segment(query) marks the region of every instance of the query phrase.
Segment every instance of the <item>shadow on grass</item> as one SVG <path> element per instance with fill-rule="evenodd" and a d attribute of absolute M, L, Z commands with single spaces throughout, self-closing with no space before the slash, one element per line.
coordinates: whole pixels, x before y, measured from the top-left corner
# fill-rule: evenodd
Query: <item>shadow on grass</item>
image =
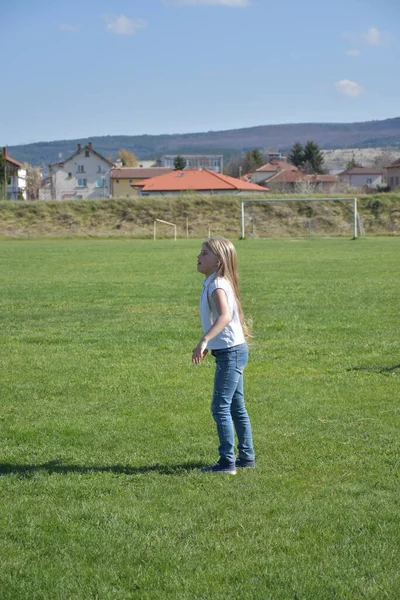
<path fill-rule="evenodd" d="M 164 475 L 174 475 L 198 469 L 204 466 L 204 464 L 192 462 L 174 465 L 163 465 L 157 464 L 149 466 L 126 466 L 122 465 L 100 466 L 95 466 L 66 465 L 58 460 L 54 460 L 41 464 L 14 464 L 0 463 L 0 476 L 14 474 L 27 478 L 32 476 L 38 472 L 42 472 L 50 474 L 60 474 L 65 475 L 71 473 L 85 474 L 94 473 L 111 473 L 119 475 L 139 475 L 154 472 Z"/>
<path fill-rule="evenodd" d="M 363 371 L 379 373 L 388 373 L 396 371 L 394 370 L 400 369 L 400 364 L 391 367 L 383 366 L 375 366 L 377 365 L 365 366 L 348 368 L 347 371 Z"/>

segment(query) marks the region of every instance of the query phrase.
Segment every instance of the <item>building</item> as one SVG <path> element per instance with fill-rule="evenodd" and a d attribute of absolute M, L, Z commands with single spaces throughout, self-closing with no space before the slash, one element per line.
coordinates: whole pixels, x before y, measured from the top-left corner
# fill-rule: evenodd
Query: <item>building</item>
<path fill-rule="evenodd" d="M 386 182 L 388 186 L 392 189 L 396 189 L 396 188 L 400 187 L 400 158 L 393 163 L 386 167 Z"/>
<path fill-rule="evenodd" d="M 71 156 L 63 161 L 49 165 L 49 174 L 51 185 L 51 198 L 56 200 L 73 199 L 106 198 L 110 196 L 110 172 L 113 167 L 113 163 L 94 150 L 90 141 L 87 145 L 82 148 L 80 143 L 77 146 L 77 151 Z"/>
<path fill-rule="evenodd" d="M 204 194 L 249 193 L 265 193 L 269 189 L 242 180 L 203 169 L 197 170 L 186 170 L 172 171 L 169 173 L 131 184 L 134 187 L 138 189 L 141 195 L 175 195 L 179 193 L 191 191 Z"/>
<path fill-rule="evenodd" d="M 280 160 L 276 158 L 272 158 L 269 162 L 255 170 L 247 174 L 247 176 L 251 181 L 253 183 L 259 184 L 263 184 L 267 181 L 272 177 L 283 171 L 290 172 L 299 172 L 299 169 L 295 166 L 285 161 Z"/>
<path fill-rule="evenodd" d="M 329 193 L 333 193 L 337 187 L 339 180 L 337 176 L 332 174 L 319 174 L 317 175 L 307 175 L 307 181 L 313 188 L 316 192 Z"/>
<path fill-rule="evenodd" d="M 288 162 L 273 158 L 268 163 L 246 175 L 246 179 L 261 186 L 268 186 L 269 189 L 279 192 L 287 192 L 308 193 L 312 191 L 319 192 L 332 192 L 338 181 L 338 177 L 333 175 L 306 174 L 304 171 Z"/>
<path fill-rule="evenodd" d="M 7 147 L 3 147 L 2 152 L 3 157 L 5 160 L 5 169 L 6 193 L 7 199 L 12 200 L 20 199 L 25 200 L 27 199 L 26 190 L 26 170 L 20 162 L 12 158 L 8 154 Z"/>
<path fill-rule="evenodd" d="M 137 188 L 132 187 L 132 184 L 154 177 L 168 173 L 169 173 L 173 170 L 169 168 L 157 167 L 144 168 L 138 167 L 116 167 L 111 170 L 110 185 L 111 183 L 111 195 L 114 197 L 128 197 L 137 196 L 138 192 Z"/>
<path fill-rule="evenodd" d="M 272 159 L 276 159 L 281 161 L 285 161 L 286 157 L 278 150 L 273 148 L 268 148 L 264 153 L 267 158 L 269 163 Z"/>
<path fill-rule="evenodd" d="M 345 170 L 338 174 L 339 181 L 346 183 L 349 187 L 370 188 L 377 188 L 382 185 L 384 172 L 384 169 L 368 167 L 357 166 Z"/>
<path fill-rule="evenodd" d="M 197 155 L 178 154 L 174 155 L 165 155 L 160 160 L 160 166 L 174 169 L 174 162 L 178 155 L 186 161 L 186 165 L 185 169 L 205 169 L 209 171 L 213 171 L 219 173 L 223 173 L 223 155 Z"/>

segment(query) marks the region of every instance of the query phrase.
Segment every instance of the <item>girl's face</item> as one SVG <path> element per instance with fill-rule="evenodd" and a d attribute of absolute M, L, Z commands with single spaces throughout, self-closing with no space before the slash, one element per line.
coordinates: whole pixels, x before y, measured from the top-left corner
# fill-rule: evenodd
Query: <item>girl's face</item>
<path fill-rule="evenodd" d="M 211 252 L 207 246 L 203 244 L 200 254 L 198 256 L 197 268 L 198 272 L 202 273 L 207 277 L 213 273 L 217 271 L 219 262 L 217 256 Z"/>

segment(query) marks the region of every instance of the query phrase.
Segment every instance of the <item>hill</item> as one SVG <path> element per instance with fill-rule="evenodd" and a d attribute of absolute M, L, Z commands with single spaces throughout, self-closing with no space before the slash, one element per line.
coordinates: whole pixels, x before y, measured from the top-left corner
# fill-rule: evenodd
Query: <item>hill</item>
<path fill-rule="evenodd" d="M 106 157 L 115 157 L 117 151 L 122 148 L 127 148 L 143 159 L 156 157 L 168 153 L 221 153 L 227 158 L 244 150 L 255 148 L 266 149 L 271 147 L 285 150 L 289 148 L 297 141 L 304 143 L 311 138 L 324 149 L 345 148 L 400 147 L 400 117 L 383 120 L 354 123 L 311 123 L 268 125 L 222 131 L 211 131 L 200 133 L 128 136 L 124 135 L 90 137 L 95 149 Z M 35 165 L 46 165 L 67 157 L 75 151 L 77 143 L 86 144 L 90 138 L 34 143 L 9 147 L 9 154 L 18 160 Z"/>

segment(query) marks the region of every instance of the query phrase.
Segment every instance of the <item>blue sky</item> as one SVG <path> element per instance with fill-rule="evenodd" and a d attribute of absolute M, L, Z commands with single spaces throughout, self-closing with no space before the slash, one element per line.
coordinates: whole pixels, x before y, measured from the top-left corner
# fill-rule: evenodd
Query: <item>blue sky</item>
<path fill-rule="evenodd" d="M 398 75 L 400 0 L 285 0 L 281 2 L 266 0 L 40 0 L 2 0 L 0 19 L 0 48 L 2 59 L 2 91 L 0 95 L 0 146 L 103 135 L 181 133 L 230 129 L 280 123 L 365 121 L 400 116 L 400 79 Z"/>

